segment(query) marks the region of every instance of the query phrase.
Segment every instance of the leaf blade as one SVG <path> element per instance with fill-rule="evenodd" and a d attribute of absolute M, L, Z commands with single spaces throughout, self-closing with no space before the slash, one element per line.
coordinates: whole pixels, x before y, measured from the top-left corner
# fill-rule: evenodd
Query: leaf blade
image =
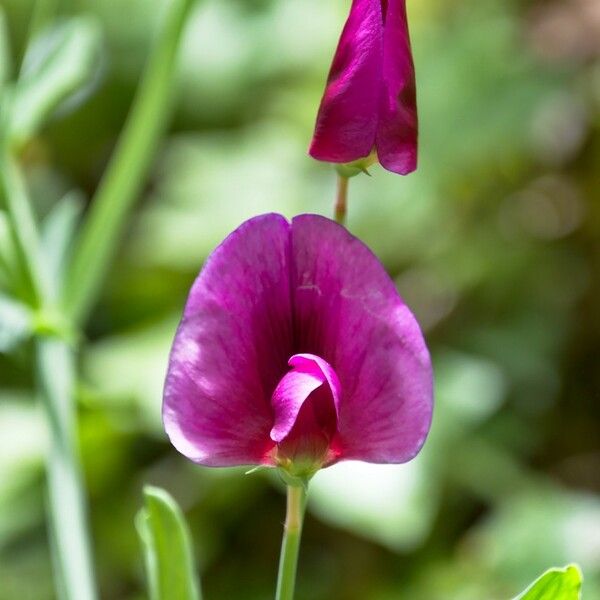
<path fill-rule="evenodd" d="M 544 573 L 521 594 L 513 600 L 579 600 L 581 597 L 582 573 L 577 565 L 569 565 L 564 568 L 551 568 Z"/>
<path fill-rule="evenodd" d="M 45 122 L 67 103 L 97 80 L 101 54 L 101 30 L 96 21 L 87 17 L 76 17 L 54 26 L 40 34 L 27 50 L 22 71 L 14 89 L 14 97 L 11 104 L 10 127 L 11 141 L 17 148 L 38 132 Z"/>
<path fill-rule="evenodd" d="M 151 600 L 201 600 L 200 588 L 195 571 L 191 540 L 188 528 L 181 510 L 173 498 L 163 489 L 147 485 L 144 489 L 144 506 L 137 515 L 136 524 L 144 547 L 145 561 Z"/>

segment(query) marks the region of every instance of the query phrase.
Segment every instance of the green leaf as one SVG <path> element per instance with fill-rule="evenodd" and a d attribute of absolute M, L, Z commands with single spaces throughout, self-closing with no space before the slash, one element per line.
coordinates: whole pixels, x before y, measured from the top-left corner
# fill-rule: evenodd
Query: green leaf
<path fill-rule="evenodd" d="M 14 91 L 10 126 L 12 143 L 18 147 L 37 132 L 44 123 L 59 110 L 83 95 L 94 83 L 98 78 L 101 54 L 101 30 L 95 21 L 85 17 L 77 17 L 51 27 L 40 34 L 28 49 L 25 56 L 22 70 Z"/>
<path fill-rule="evenodd" d="M 144 546 L 146 568 L 151 600 L 200 600 L 201 595 L 194 567 L 194 562 L 189 531 L 181 510 L 175 501 L 165 490 L 147 485 L 144 489 L 144 507 L 136 516 L 136 525 Z"/>
<path fill-rule="evenodd" d="M 82 196 L 77 191 L 66 193 L 54 206 L 43 222 L 41 235 L 44 261 L 50 275 L 51 293 L 56 297 L 60 290 L 69 255 L 70 248 L 79 219 L 83 211 L 84 202 Z"/>
<path fill-rule="evenodd" d="M 547 571 L 519 596 L 514 600 L 579 600 L 581 596 L 582 575 L 578 566 L 574 565 L 570 565 L 564 568 L 552 568 Z"/>

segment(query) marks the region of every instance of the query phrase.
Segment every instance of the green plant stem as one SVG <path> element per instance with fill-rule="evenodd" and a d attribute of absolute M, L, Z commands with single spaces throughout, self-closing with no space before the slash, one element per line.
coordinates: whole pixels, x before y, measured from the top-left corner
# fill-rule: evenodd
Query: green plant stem
<path fill-rule="evenodd" d="M 150 58 L 119 142 L 93 200 L 89 214 L 75 246 L 74 259 L 68 271 L 65 292 L 65 304 L 69 315 L 79 322 L 84 321 L 97 297 L 129 214 L 145 180 L 160 138 L 166 126 L 172 97 L 176 58 L 188 12 L 193 0 L 171 0 L 165 24 Z"/>
<path fill-rule="evenodd" d="M 306 500 L 306 491 L 304 486 L 287 485 L 287 510 L 280 559 L 276 596 L 276 600 L 293 600 L 295 585 L 298 558 Z"/>
<path fill-rule="evenodd" d="M 347 213 L 347 207 L 348 189 L 349 179 L 339 174 L 337 176 L 337 189 L 336 200 L 334 210 L 334 217 L 337 222 L 342 225 L 345 225 Z"/>
<path fill-rule="evenodd" d="M 95 600 L 96 595 L 91 556 L 87 531 L 87 519 L 76 440 L 76 421 L 74 403 L 74 352 L 63 340 L 48 337 L 37 339 L 35 345 L 38 388 L 51 430 L 51 445 L 47 458 L 48 507 L 55 574 L 60 598 L 66 600 Z"/>

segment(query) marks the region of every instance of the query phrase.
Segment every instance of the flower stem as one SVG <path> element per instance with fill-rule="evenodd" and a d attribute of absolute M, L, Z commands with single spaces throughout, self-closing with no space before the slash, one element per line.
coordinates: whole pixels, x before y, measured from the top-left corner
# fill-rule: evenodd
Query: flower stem
<path fill-rule="evenodd" d="M 334 209 L 335 221 L 342 225 L 345 225 L 347 213 L 347 208 L 348 186 L 349 179 L 343 175 L 337 174 L 337 190 L 336 201 Z"/>
<path fill-rule="evenodd" d="M 294 594 L 297 565 L 306 499 L 306 491 L 304 486 L 287 485 L 287 511 L 280 558 L 276 596 L 276 600 L 293 600 Z"/>
<path fill-rule="evenodd" d="M 48 515 L 50 523 L 50 535 L 57 588 L 60 598 L 66 600 L 95 600 L 96 594 L 87 525 L 86 506 L 81 478 L 76 439 L 76 421 L 73 398 L 74 378 L 74 358 L 73 351 L 66 342 L 57 338 L 39 338 L 36 342 L 36 363 L 39 390 L 52 434 L 50 447 L 47 458 L 48 504 Z"/>

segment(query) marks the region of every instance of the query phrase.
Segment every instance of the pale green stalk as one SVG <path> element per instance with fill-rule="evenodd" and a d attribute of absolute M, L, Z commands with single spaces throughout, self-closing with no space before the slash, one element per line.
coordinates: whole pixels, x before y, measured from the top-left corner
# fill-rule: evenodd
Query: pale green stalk
<path fill-rule="evenodd" d="M 280 558 L 276 596 L 276 600 L 293 600 L 295 587 L 296 575 L 303 521 L 306 503 L 306 488 L 301 485 L 287 485 L 287 510 Z"/>
<path fill-rule="evenodd" d="M 55 575 L 60 596 L 66 600 L 93 600 L 97 597 L 87 530 L 86 502 L 84 496 L 79 463 L 76 436 L 76 416 L 74 402 L 74 351 L 64 341 L 57 338 L 39 338 L 35 345 L 38 388 L 51 430 L 51 445 L 47 456 L 48 504 Z"/>

